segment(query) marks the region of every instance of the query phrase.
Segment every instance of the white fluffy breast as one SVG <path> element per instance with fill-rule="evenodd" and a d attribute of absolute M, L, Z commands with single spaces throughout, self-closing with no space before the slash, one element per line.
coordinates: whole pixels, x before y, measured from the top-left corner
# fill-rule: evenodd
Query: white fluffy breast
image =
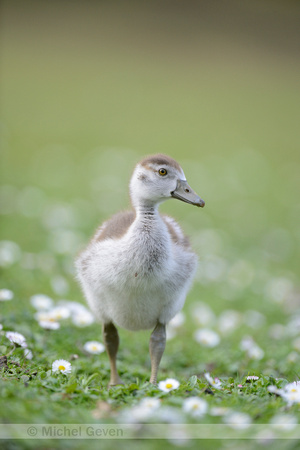
<path fill-rule="evenodd" d="M 77 266 L 78 276 L 90 307 L 101 321 L 106 322 L 112 321 L 117 325 L 130 330 L 146 329 L 153 328 L 157 322 L 166 323 L 182 308 L 188 288 L 189 288 L 196 269 L 197 261 L 196 255 L 174 244 L 162 219 L 158 218 L 151 226 L 137 220 L 129 228 L 126 234 L 119 239 L 108 239 L 98 242 L 93 241 L 77 260 Z M 181 233 L 181 228 L 177 225 Z"/>

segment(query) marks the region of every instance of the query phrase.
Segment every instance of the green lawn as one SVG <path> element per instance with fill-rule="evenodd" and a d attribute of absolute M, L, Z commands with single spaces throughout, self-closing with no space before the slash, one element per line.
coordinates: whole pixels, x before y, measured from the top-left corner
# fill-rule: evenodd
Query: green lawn
<path fill-rule="evenodd" d="M 270 424 L 282 415 L 296 423 L 300 421 L 299 404 L 288 405 L 284 398 L 269 393 L 268 385 L 276 385 L 278 389 L 300 378 L 299 228 L 300 218 L 299 204 L 300 168 L 299 85 L 296 62 L 288 55 L 267 54 L 218 36 L 215 41 L 194 41 L 188 34 L 182 42 L 175 34 L 171 43 L 161 24 L 151 40 L 151 25 L 129 27 L 123 20 L 122 12 L 104 6 L 99 27 L 91 11 L 64 8 L 55 17 L 55 8 L 25 9 L 20 2 L 15 9 L 6 2 L 2 33 L 1 141 L 2 153 L 0 197 L 1 229 L 0 255 L 1 275 L 0 289 L 12 290 L 13 299 L 0 302 L 0 355 L 8 355 L 0 374 L 2 423 L 123 423 L 134 418 L 136 408 L 144 397 L 160 398 L 160 407 L 144 421 L 214 424 L 225 424 L 233 413 L 244 413 L 246 422 L 254 424 Z M 60 321 L 60 329 L 51 331 L 43 329 L 35 318 L 36 311 L 29 300 L 35 294 L 46 294 L 57 304 L 63 300 L 85 303 L 74 277 L 73 261 L 76 254 L 88 241 L 98 224 L 115 212 L 129 206 L 128 183 L 135 163 L 146 154 L 165 152 L 180 162 L 190 184 L 207 203 L 203 211 L 175 201 L 166 202 L 160 209 L 175 217 L 189 236 L 199 259 L 199 271 L 183 310 L 183 323 L 171 329 L 159 374 L 159 381 L 174 377 L 181 383 L 178 389 L 165 393 L 147 383 L 150 375 L 149 332 L 133 333 L 120 329 L 119 369 L 125 385 L 108 390 L 109 366 L 106 354 L 90 355 L 82 347 L 88 341 L 102 341 L 100 323 L 78 328 L 69 318 Z M 40 446 L 84 448 L 84 441 L 16 441 L 2 441 L 5 448 L 36 448 Z M 197 418 L 183 410 L 184 400 L 191 396 L 205 399 L 207 410 Z M 8 330 L 24 334 L 33 358 L 26 359 L 22 348 L 14 348 L 5 334 Z M 208 329 L 217 333 L 221 341 L 213 348 L 197 342 L 194 335 L 198 329 Z M 207 441 L 202 442 L 208 448 L 251 448 L 251 441 Z M 51 373 L 52 362 L 61 358 L 71 362 L 73 371 L 68 375 Z M 142 441 L 145 448 L 167 448 L 175 444 L 169 441 Z M 271 448 L 297 448 L 297 440 L 275 440 Z M 204 376 L 205 371 L 222 381 L 221 389 L 210 388 Z M 113 449 L 114 441 L 106 441 L 103 446 Z M 228 408 L 215 416 L 215 407 Z M 250 374 L 259 377 L 254 381 L 245 380 Z M 138 448 L 139 440 L 130 444 Z"/>

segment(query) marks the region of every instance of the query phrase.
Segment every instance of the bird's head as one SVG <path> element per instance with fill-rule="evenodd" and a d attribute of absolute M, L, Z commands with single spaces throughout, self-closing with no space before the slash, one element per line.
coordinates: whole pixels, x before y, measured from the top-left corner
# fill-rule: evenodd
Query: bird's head
<path fill-rule="evenodd" d="M 175 198 L 199 207 L 204 207 L 205 203 L 193 190 L 188 184 L 184 173 L 179 164 L 173 159 L 165 155 L 157 154 L 143 159 L 135 168 L 130 183 L 130 194 L 134 208 L 140 205 L 149 206 L 153 206 L 171 198 Z"/>

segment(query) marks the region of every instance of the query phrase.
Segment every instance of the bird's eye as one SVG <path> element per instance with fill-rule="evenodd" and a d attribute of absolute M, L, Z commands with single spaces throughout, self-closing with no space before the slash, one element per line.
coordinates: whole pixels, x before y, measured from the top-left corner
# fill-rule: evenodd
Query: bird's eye
<path fill-rule="evenodd" d="M 158 170 L 159 174 L 159 175 L 163 176 L 167 175 L 167 170 L 163 168 L 162 168 Z"/>

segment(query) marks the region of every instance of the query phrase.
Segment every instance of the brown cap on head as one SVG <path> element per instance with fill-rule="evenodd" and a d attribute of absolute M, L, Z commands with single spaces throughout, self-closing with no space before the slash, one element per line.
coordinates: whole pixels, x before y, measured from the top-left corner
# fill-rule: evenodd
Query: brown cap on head
<path fill-rule="evenodd" d="M 168 156 L 163 154 L 157 154 L 155 155 L 151 155 L 143 159 L 140 163 L 141 165 L 145 167 L 149 166 L 149 164 L 155 164 L 160 165 L 162 166 L 167 164 L 168 165 L 174 168 L 179 171 L 182 171 L 182 169 L 178 163 L 175 160 Z"/>

